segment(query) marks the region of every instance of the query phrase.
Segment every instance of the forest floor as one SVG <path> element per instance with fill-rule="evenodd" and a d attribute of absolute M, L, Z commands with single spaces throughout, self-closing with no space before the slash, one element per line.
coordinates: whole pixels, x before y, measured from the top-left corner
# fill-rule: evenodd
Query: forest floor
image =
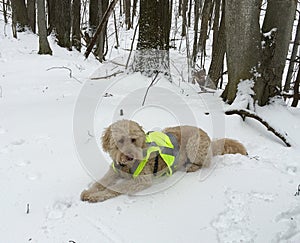
<path fill-rule="evenodd" d="M 41 56 L 37 54 L 38 37 L 29 33 L 23 33 L 16 39 L 2 33 L 4 26 L 0 21 L 0 211 L 0 241 L 8 243 L 23 242 L 74 242 L 78 243 L 137 242 L 300 242 L 300 117 L 300 108 L 293 109 L 277 101 L 266 107 L 257 109 L 257 113 L 275 127 L 285 131 L 292 142 L 292 147 L 288 148 L 277 138 L 256 121 L 247 118 L 244 123 L 239 116 L 225 116 L 223 111 L 230 107 L 222 103 L 217 93 L 199 93 L 199 87 L 179 81 L 180 76 L 171 83 L 163 77 L 150 89 L 144 106 L 141 105 L 151 80 L 139 74 L 127 74 L 123 67 L 110 62 L 101 64 L 92 58 L 85 60 L 82 54 L 75 51 L 70 52 L 58 47 L 50 37 L 53 56 Z M 241 141 L 248 150 L 249 156 L 227 155 L 214 157 L 210 168 L 194 173 L 187 174 L 178 172 L 172 177 L 157 182 L 154 187 L 135 196 L 121 196 L 101 203 L 91 204 L 80 201 L 80 194 L 93 180 L 102 176 L 111 162 L 107 156 L 100 151 L 100 135 L 112 121 L 123 118 L 134 119 L 142 125 L 146 131 L 181 124 L 197 125 L 206 131 L 212 138 L 229 137 Z M 173 50 L 172 63 L 184 66 L 184 59 Z M 92 79 L 111 75 L 117 72 L 125 72 L 105 79 Z M 114 61 L 126 63 L 126 57 Z M 119 116 L 122 108 L 124 116 Z"/>

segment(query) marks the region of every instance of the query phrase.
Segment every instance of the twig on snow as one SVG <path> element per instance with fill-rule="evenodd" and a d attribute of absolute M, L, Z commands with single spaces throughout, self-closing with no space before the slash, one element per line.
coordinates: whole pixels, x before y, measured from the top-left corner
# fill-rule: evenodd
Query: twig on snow
<path fill-rule="evenodd" d="M 26 214 L 29 214 L 30 212 L 30 207 L 29 203 L 27 203 L 26 208 Z"/>
<path fill-rule="evenodd" d="M 123 71 L 118 71 L 114 73 L 106 76 L 100 77 L 91 78 L 91 80 L 108 79 L 106 78 L 114 77 L 119 74 L 124 73 Z"/>
<path fill-rule="evenodd" d="M 48 71 L 56 69 L 65 69 L 69 71 L 69 75 L 71 79 L 72 78 L 81 84 L 83 83 L 72 75 L 72 70 L 70 68 L 62 66 L 63 67 L 52 67 L 47 69 L 46 71 Z"/>

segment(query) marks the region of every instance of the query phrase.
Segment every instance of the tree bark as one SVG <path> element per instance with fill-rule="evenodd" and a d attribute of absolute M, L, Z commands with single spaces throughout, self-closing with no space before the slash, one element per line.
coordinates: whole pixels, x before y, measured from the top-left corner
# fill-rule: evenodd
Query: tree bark
<path fill-rule="evenodd" d="M 2 2 L 3 13 L 5 25 L 6 24 L 8 23 L 7 12 L 7 7 L 8 3 L 4 0 Z"/>
<path fill-rule="evenodd" d="M 133 0 L 133 5 L 132 14 L 132 18 L 131 23 L 133 28 L 134 18 L 136 16 L 136 12 L 138 0 Z"/>
<path fill-rule="evenodd" d="M 295 107 L 297 107 L 300 97 L 299 91 L 300 81 L 300 69 L 298 69 L 298 71 L 296 81 L 295 80 L 293 91 L 294 89 L 293 100 L 292 105 L 290 106 Z"/>
<path fill-rule="evenodd" d="M 92 35 L 94 34 L 99 23 L 99 17 L 98 12 L 99 7 L 98 0 L 90 0 L 89 9 L 89 23 L 90 29 L 92 33 Z"/>
<path fill-rule="evenodd" d="M 294 0 L 285 1 L 279 0 L 269 0 L 263 25 L 262 30 L 263 33 L 273 33 L 272 39 L 269 46 L 265 45 L 263 52 L 263 59 L 261 67 L 262 78 L 257 81 L 255 88 L 256 94 L 255 98 L 258 102 L 259 105 L 264 105 L 268 103 L 270 97 L 273 97 L 281 94 L 282 88 L 282 77 L 288 51 L 296 9 L 296 1 Z M 268 41 L 267 36 L 264 41 Z"/>
<path fill-rule="evenodd" d="M 187 14 L 188 0 L 182 0 L 182 31 L 181 35 L 184 36 L 186 36 L 187 20 Z"/>
<path fill-rule="evenodd" d="M 52 55 L 52 51 L 49 45 L 49 43 L 47 39 L 47 29 L 46 25 L 45 6 L 45 0 L 37 0 L 38 16 L 38 25 L 39 43 L 39 54 L 47 54 Z"/>
<path fill-rule="evenodd" d="M 48 7 L 47 5 L 48 15 L 48 27 L 47 31 L 48 35 L 50 35 L 52 31 L 55 27 L 55 12 L 56 0 L 47 0 L 47 3 Z"/>
<path fill-rule="evenodd" d="M 225 3 L 225 17 L 226 39 L 226 52 L 228 72 L 228 83 L 222 95 L 223 99 L 229 103 L 232 103 L 235 98 L 238 84 L 241 80 L 250 79 L 254 79 L 253 71 L 257 68 L 260 60 L 261 46 L 261 41 L 259 21 L 260 9 L 260 0 L 227 0 Z"/>
<path fill-rule="evenodd" d="M 224 59 L 226 51 L 225 20 L 225 4 L 223 0 L 222 7 L 222 14 L 221 19 L 220 26 L 217 26 L 218 22 L 217 23 L 218 18 L 214 20 L 214 29 L 213 38 L 212 53 L 212 57 L 207 79 L 211 82 L 212 82 L 215 88 L 218 87 L 218 82 L 221 77 L 224 63 Z M 217 3 L 216 6 L 215 12 L 219 12 L 220 11 L 219 7 L 220 7 Z"/>
<path fill-rule="evenodd" d="M 130 30 L 128 29 L 132 28 L 131 19 L 131 2 L 130 0 L 126 0 L 124 1 L 125 15 L 125 22 L 127 30 Z"/>
<path fill-rule="evenodd" d="M 204 5 L 202 11 L 201 26 L 198 44 L 199 48 L 199 50 L 205 57 L 206 42 L 208 35 L 208 24 L 212 17 L 212 13 L 211 11 L 213 2 L 211 1 L 213 0 L 205 0 Z"/>
<path fill-rule="evenodd" d="M 110 4 L 103 16 L 100 23 L 99 24 L 93 37 L 89 44 L 85 53 L 85 57 L 88 58 L 89 55 L 93 48 L 95 44 L 98 39 L 99 36 L 106 26 L 108 20 L 113 11 L 116 4 L 117 4 L 118 0 L 113 0 Z"/>
<path fill-rule="evenodd" d="M 200 0 L 195 0 L 194 7 L 194 40 L 193 44 L 192 61 L 192 66 L 195 67 L 196 59 L 197 61 L 198 47 L 198 29 L 200 14 Z"/>
<path fill-rule="evenodd" d="M 133 70 L 137 72 L 141 72 L 146 75 L 151 76 L 157 72 L 161 72 L 167 75 L 170 75 L 169 56 L 169 42 L 171 23 L 171 17 L 170 4 L 169 0 L 161 0 L 153 1 L 141 0 L 140 5 L 139 34 L 137 46 L 137 50 L 135 54 L 135 58 L 133 66 Z"/>
<path fill-rule="evenodd" d="M 36 0 L 27 0 L 27 6 L 28 18 L 28 22 L 29 26 L 34 34 L 35 32 L 36 34 Z"/>
<path fill-rule="evenodd" d="M 55 12 L 55 25 L 56 35 L 58 43 L 59 46 L 64 47 L 70 50 L 71 50 L 71 41 L 70 37 L 71 31 L 71 0 L 59 0 L 61 1 L 56 1 Z"/>
<path fill-rule="evenodd" d="M 295 63 L 297 56 L 298 51 L 300 43 L 300 21 L 298 20 L 297 28 L 296 33 L 295 40 L 294 38 L 294 43 L 290 60 L 288 71 L 285 84 L 284 87 L 284 91 L 287 92 L 289 91 L 292 78 L 293 70 L 294 72 Z"/>
<path fill-rule="evenodd" d="M 81 1 L 79 0 L 73 0 L 72 9 L 72 46 L 74 46 L 80 53 L 81 49 L 81 38 L 80 21 L 80 17 Z"/>
<path fill-rule="evenodd" d="M 107 26 L 107 21 L 105 21 L 104 26 L 104 27 L 99 34 L 98 39 L 96 45 L 95 54 L 99 61 L 101 62 L 105 60 L 105 55 L 104 51 L 105 47 L 105 39 L 107 31 L 106 32 Z M 98 15 L 99 21 L 102 20 L 108 8 L 109 1 L 107 0 L 99 0 Z"/>
<path fill-rule="evenodd" d="M 16 25 L 16 30 L 20 32 L 25 31 L 25 27 L 28 26 L 28 19 L 27 10 L 25 2 L 25 0 L 11 0 L 13 11 L 13 15 L 15 15 Z"/>

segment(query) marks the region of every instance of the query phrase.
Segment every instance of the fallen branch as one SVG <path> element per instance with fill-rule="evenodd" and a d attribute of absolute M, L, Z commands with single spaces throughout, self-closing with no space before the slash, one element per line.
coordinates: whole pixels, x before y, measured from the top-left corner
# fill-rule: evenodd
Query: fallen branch
<path fill-rule="evenodd" d="M 69 71 L 69 75 L 71 79 L 72 78 L 81 84 L 83 83 L 72 75 L 72 70 L 70 68 L 62 66 L 63 67 L 52 67 L 47 69 L 46 71 L 48 71 L 56 69 L 65 69 Z"/>
<path fill-rule="evenodd" d="M 108 79 L 106 78 L 114 77 L 119 74 L 124 73 L 123 71 L 118 71 L 114 73 L 106 76 L 100 77 L 91 78 L 91 80 Z"/>
<path fill-rule="evenodd" d="M 245 110 L 230 110 L 225 112 L 226 115 L 231 115 L 236 114 L 241 116 L 244 121 L 246 117 L 249 117 L 254 119 L 258 121 L 264 125 L 267 129 L 267 130 L 271 132 L 279 138 L 285 143 L 287 147 L 291 147 L 291 144 L 286 140 L 288 140 L 286 136 L 277 131 L 271 126 L 270 126 L 268 122 L 267 122 L 257 115 L 253 113 L 249 112 Z"/>

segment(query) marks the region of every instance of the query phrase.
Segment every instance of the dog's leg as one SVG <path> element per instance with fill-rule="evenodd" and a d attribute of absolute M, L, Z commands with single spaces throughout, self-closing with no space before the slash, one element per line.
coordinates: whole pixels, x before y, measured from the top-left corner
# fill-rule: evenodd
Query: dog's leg
<path fill-rule="evenodd" d="M 206 135 L 202 135 L 201 137 L 200 133 L 192 136 L 188 141 L 186 147 L 187 156 L 189 160 L 190 164 L 187 164 L 187 169 L 186 167 L 187 172 L 193 172 L 199 170 L 202 166 L 207 166 L 211 159 L 212 154 L 211 153 L 210 143 L 211 144 L 209 137 Z"/>
<path fill-rule="evenodd" d="M 92 202 L 101 202 L 106 200 L 117 196 L 123 194 L 133 194 L 149 187 L 152 185 L 152 176 L 142 176 L 142 175 L 135 179 L 125 180 L 121 182 L 110 187 L 103 191 L 99 191 L 94 193 L 90 195 L 87 201 Z"/>
<path fill-rule="evenodd" d="M 84 190 L 81 194 L 81 200 L 84 201 L 89 201 L 89 196 L 100 191 L 102 191 L 106 190 L 106 188 L 112 185 L 117 182 L 118 177 L 119 177 L 117 173 L 114 172 L 112 168 L 110 168 L 106 174 L 105 173 L 104 177 L 97 182 L 94 183 L 88 190 Z"/>

